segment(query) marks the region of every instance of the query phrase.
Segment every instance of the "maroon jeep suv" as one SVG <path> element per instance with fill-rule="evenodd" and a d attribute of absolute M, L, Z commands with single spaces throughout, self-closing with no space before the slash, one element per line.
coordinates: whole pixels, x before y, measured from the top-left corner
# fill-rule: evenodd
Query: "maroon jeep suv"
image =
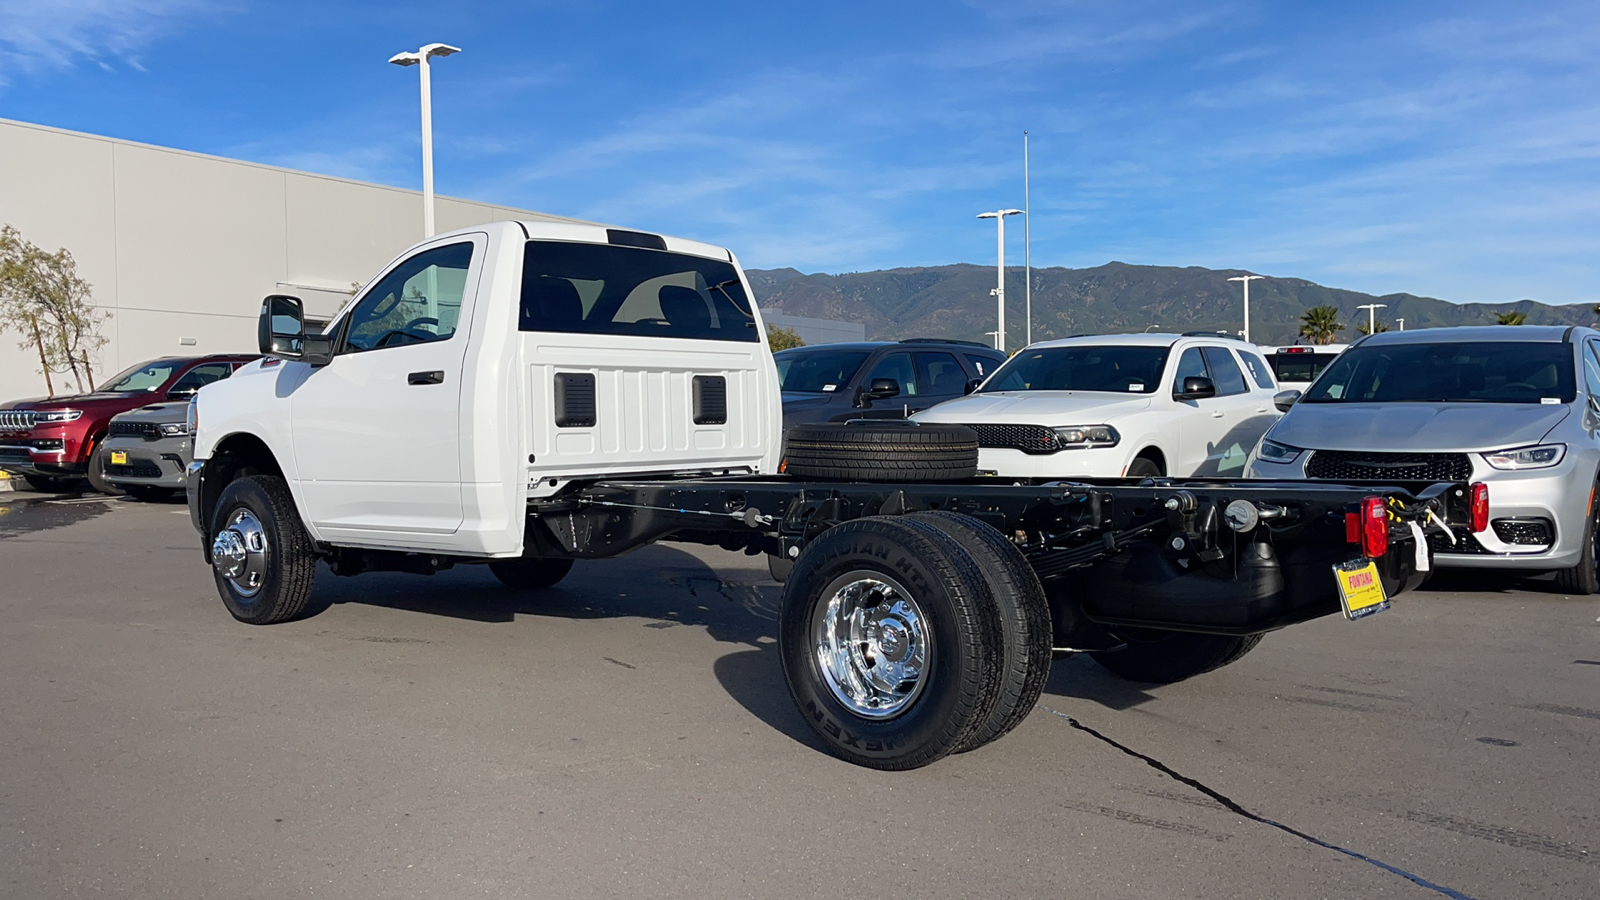
<path fill-rule="evenodd" d="M 201 357 L 168 357 L 142 363 L 104 382 L 95 392 L 73 396 L 14 401 L 0 406 L 0 469 L 21 476 L 33 489 L 48 492 L 72 491 L 86 476 L 95 489 L 109 493 L 121 492 L 105 480 L 101 446 L 112 416 L 160 401 L 185 400 L 206 384 L 229 376 L 238 367 L 259 357 L 255 355 L 212 355 Z"/>

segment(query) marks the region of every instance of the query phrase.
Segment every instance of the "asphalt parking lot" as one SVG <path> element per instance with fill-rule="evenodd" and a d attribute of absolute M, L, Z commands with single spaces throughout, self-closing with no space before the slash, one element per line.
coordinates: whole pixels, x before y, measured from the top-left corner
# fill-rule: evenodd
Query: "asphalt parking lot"
<path fill-rule="evenodd" d="M 802 896 L 1595 898 L 1600 890 L 1600 600 L 1565 598 L 1536 580 L 1450 575 L 1360 623 L 1330 618 L 1274 634 L 1236 665 L 1176 686 L 1121 683 L 1081 656 L 1057 662 L 1039 708 L 1015 733 L 988 747 L 906 774 L 856 768 L 822 753 L 789 701 L 776 660 L 774 613 L 781 593 L 760 560 L 712 549 L 658 545 L 616 561 L 583 563 L 546 594 L 513 594 L 476 566 L 428 577 L 383 575 L 318 580 L 333 607 L 308 621 L 260 629 L 234 623 L 221 606 L 182 506 L 90 498 L 50 502 L 22 492 L 0 494 L 0 892 L 6 897 L 795 897 Z"/>

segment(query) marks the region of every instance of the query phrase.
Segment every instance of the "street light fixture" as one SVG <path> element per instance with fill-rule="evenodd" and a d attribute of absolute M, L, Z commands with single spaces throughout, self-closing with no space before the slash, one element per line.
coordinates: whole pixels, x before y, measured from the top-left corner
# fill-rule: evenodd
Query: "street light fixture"
<path fill-rule="evenodd" d="M 1249 333 L 1250 326 L 1249 309 L 1249 281 L 1262 279 L 1266 276 L 1248 275 L 1227 278 L 1231 282 L 1243 282 L 1244 328 L 1242 334 L 1243 339 L 1248 342 L 1250 340 Z"/>
<path fill-rule="evenodd" d="M 1378 308 L 1386 308 L 1387 304 L 1367 304 L 1359 305 L 1356 309 L 1367 309 L 1369 312 L 1369 328 L 1368 335 L 1375 334 L 1375 310 Z"/>
<path fill-rule="evenodd" d="M 1399 331 L 1405 331 L 1405 319 L 1402 317 L 1398 317 L 1397 320 Z"/>
<path fill-rule="evenodd" d="M 982 219 L 994 218 L 997 222 L 998 254 L 998 287 L 993 293 L 997 297 L 998 321 L 997 350 L 1005 351 L 1005 283 L 1004 252 L 1005 248 L 1004 233 L 1004 217 L 1024 214 L 1023 210 L 1006 208 L 995 211 L 981 213 L 976 217 Z"/>
<path fill-rule="evenodd" d="M 404 67 L 420 65 L 424 214 L 425 237 L 431 237 L 435 234 L 432 152 L 430 58 L 447 56 L 459 52 L 460 48 L 441 43 L 430 43 L 413 52 L 398 53 L 389 59 L 390 63 Z"/>

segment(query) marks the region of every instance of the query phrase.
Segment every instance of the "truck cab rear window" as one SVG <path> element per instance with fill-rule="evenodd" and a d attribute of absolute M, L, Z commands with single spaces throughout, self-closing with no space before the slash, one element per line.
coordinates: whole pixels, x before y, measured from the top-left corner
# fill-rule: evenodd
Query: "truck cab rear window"
<path fill-rule="evenodd" d="M 650 249 L 622 246 L 549 241 L 530 241 L 525 244 L 519 323 L 520 331 L 618 335 L 759 342 L 749 298 L 745 295 L 736 269 L 729 262 Z"/>

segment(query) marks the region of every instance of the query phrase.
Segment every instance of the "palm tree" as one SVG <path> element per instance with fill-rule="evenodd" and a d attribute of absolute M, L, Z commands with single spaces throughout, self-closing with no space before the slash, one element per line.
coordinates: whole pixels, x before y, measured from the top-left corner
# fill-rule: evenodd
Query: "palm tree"
<path fill-rule="evenodd" d="M 1496 324 L 1510 326 L 1519 326 L 1525 324 L 1527 314 L 1522 312 L 1495 313 Z"/>
<path fill-rule="evenodd" d="M 1344 330 L 1345 326 L 1338 322 L 1339 310 L 1333 305 L 1322 305 L 1308 309 L 1302 318 L 1302 324 L 1299 331 L 1300 336 L 1309 339 L 1313 344 L 1324 345 L 1334 343 L 1336 332 Z"/>
<path fill-rule="evenodd" d="M 1358 332 L 1363 335 L 1367 335 L 1374 332 L 1369 330 L 1369 323 L 1358 323 Z M 1380 322 L 1376 324 L 1376 333 L 1384 333 L 1390 330 L 1386 324 Z"/>

